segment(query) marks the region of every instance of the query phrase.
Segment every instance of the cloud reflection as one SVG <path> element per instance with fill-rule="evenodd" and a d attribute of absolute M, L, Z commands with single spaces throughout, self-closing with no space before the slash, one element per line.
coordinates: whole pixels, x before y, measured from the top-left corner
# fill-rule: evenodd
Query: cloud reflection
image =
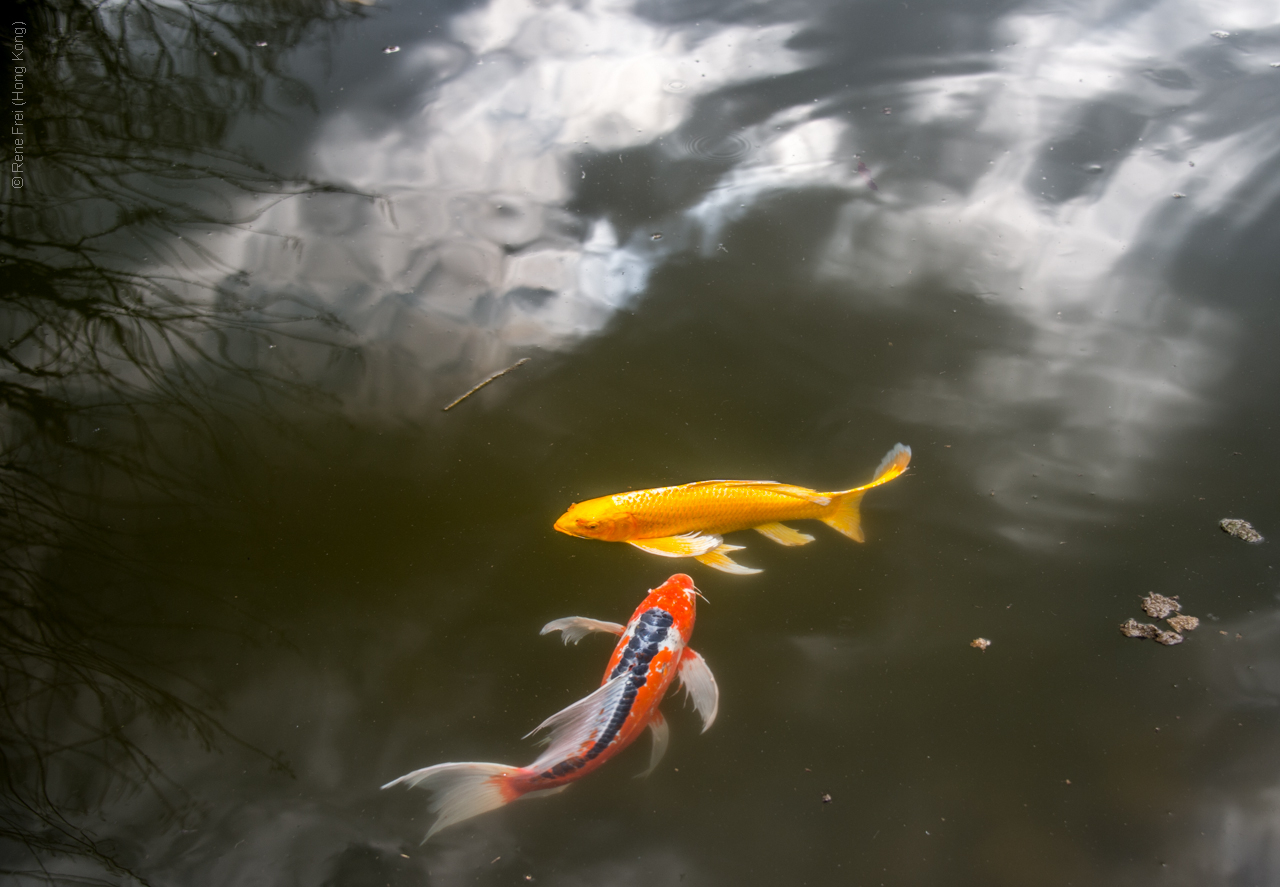
<path fill-rule="evenodd" d="M 797 68 L 801 57 L 783 46 L 794 27 L 725 27 L 700 37 L 637 19 L 626 4 L 545 5 L 521 0 L 501 0 L 455 18 L 450 42 L 435 41 L 404 49 L 408 72 L 430 72 L 420 114 L 389 126 L 373 124 L 358 105 L 329 120 L 316 144 L 316 171 L 385 197 L 380 203 L 323 195 L 277 207 L 238 247 L 237 264 L 251 270 L 257 287 L 279 291 L 302 287 L 335 307 L 368 336 L 378 339 L 358 402 L 375 410 L 414 414 L 435 405 L 442 392 L 509 362 L 513 350 L 563 347 L 599 330 L 645 286 L 652 268 L 678 247 L 675 237 L 655 238 L 650 230 L 619 231 L 609 216 L 572 213 L 565 206 L 590 176 L 612 177 L 615 171 L 602 163 L 588 172 L 573 158 L 593 155 L 625 166 L 624 152 L 669 136 L 686 120 L 697 97 L 749 76 L 760 77 Z M 699 146 L 717 162 L 732 160 L 737 143 L 704 132 Z M 283 252 L 265 233 L 298 235 L 306 245 L 300 252 Z M 404 385 L 404 364 L 421 369 L 422 386 Z"/>

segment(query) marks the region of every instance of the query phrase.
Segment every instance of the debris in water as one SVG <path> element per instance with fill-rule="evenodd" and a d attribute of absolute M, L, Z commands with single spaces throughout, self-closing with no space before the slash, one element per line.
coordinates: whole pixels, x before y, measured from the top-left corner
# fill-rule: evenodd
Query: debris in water
<path fill-rule="evenodd" d="M 1153 639 L 1164 645 L 1170 646 L 1182 643 L 1184 639 L 1181 635 L 1173 631 L 1165 631 L 1160 629 L 1155 625 L 1147 623 L 1140 623 L 1131 618 L 1120 626 L 1121 633 L 1128 637 Z"/>
<path fill-rule="evenodd" d="M 1173 192 L 1172 197 L 1175 199 L 1179 199 L 1187 197 L 1184 193 L 1178 192 Z"/>
<path fill-rule="evenodd" d="M 888 115 L 892 114 L 892 108 L 888 106 L 885 106 L 882 111 L 883 114 Z"/>
<path fill-rule="evenodd" d="M 265 41 L 256 41 L 254 45 L 257 47 L 265 47 L 269 44 Z"/>
<path fill-rule="evenodd" d="M 1200 621 L 1197 617 L 1179 614 L 1172 616 L 1167 619 L 1168 624 L 1177 632 L 1186 632 L 1196 629 L 1199 625 Z"/>
<path fill-rule="evenodd" d="M 391 54 L 396 53 L 400 51 L 400 47 L 397 45 L 388 45 L 381 51 L 385 54 Z"/>
<path fill-rule="evenodd" d="M 1240 519 L 1225 518 L 1220 521 L 1219 525 L 1223 531 L 1235 537 L 1251 543 L 1263 542 L 1263 538 L 1248 521 Z"/>
<path fill-rule="evenodd" d="M 868 169 L 863 161 L 859 160 L 857 168 L 857 171 L 866 181 L 871 190 L 878 191 L 878 187 L 872 178 Z"/>
<path fill-rule="evenodd" d="M 1270 67 L 1276 68 L 1280 68 L 1280 61 L 1276 62 L 1274 62 L 1270 63 Z"/>
<path fill-rule="evenodd" d="M 1159 631 L 1159 629 L 1156 625 L 1137 622 L 1135 619 L 1131 618 L 1120 626 L 1120 630 L 1126 637 L 1137 638 L 1155 638 Z"/>
<path fill-rule="evenodd" d="M 821 795 L 821 800 L 824 804 L 832 802 L 832 797 L 829 793 L 825 793 Z"/>
<path fill-rule="evenodd" d="M 448 411 L 479 390 L 492 382 L 498 378 L 512 371 L 522 365 L 528 362 L 532 358 L 523 358 L 512 365 L 488 377 L 448 405 L 442 408 L 442 411 Z"/>
<path fill-rule="evenodd" d="M 1152 592 L 1142 599 L 1142 606 L 1145 612 L 1151 617 L 1157 619 L 1165 618 L 1172 613 L 1177 613 L 1181 611 L 1181 605 L 1177 599 Z"/>
<path fill-rule="evenodd" d="M 990 647 L 992 642 L 988 639 L 980 637 L 971 641 L 969 645 L 970 647 L 984 651 Z"/>
<path fill-rule="evenodd" d="M 661 232 L 656 232 L 651 235 L 651 240 L 656 241 L 661 240 L 663 236 Z"/>
<path fill-rule="evenodd" d="M 1222 30 L 1215 30 L 1210 32 L 1210 35 L 1216 38 L 1220 39 L 1224 39 L 1230 36 L 1230 32 Z"/>

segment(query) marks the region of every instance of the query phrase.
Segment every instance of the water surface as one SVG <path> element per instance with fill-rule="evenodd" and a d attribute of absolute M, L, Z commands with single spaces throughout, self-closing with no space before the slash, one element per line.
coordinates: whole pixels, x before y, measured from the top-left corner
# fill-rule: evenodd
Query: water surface
<path fill-rule="evenodd" d="M 168 884 L 1268 884 L 1280 879 L 1280 612 L 1271 538 L 1280 532 L 1275 459 L 1280 206 L 1280 26 L 1272 4 L 932 2 L 494 2 L 33 6 L 30 17 L 32 148 L 26 184 L 5 192 L 5 600 L 5 868 L 25 876 Z M 673 695 L 671 753 L 645 782 L 646 740 L 560 797 L 518 804 L 418 843 L 429 822 L 425 794 L 377 789 L 410 769 L 455 759 L 527 763 L 537 750 L 520 735 L 597 684 L 610 644 L 598 636 L 566 649 L 537 630 L 561 615 L 624 621 L 643 594 L 681 568 L 706 592 L 693 642 L 719 679 L 721 713 L 708 734 Z M 863 546 L 813 524 L 814 545 L 788 550 L 748 533 L 736 558 L 765 572 L 746 578 L 553 533 L 551 523 L 573 500 L 718 476 L 771 478 L 829 490 L 859 484 L 897 441 L 913 447 L 912 471 L 865 499 Z M 1202 626 L 1172 648 L 1119 635 L 1147 592 L 1176 595 Z M 1251 546 L 1218 530 L 1221 517 L 1248 518 L 1269 541 Z M 446 413 L 440 409 L 489 374 L 531 359 Z"/>

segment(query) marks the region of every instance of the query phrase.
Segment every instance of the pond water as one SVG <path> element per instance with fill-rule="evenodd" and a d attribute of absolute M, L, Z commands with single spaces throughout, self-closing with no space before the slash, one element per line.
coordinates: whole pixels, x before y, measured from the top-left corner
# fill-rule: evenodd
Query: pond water
<path fill-rule="evenodd" d="M 3 340 L 4 796 L 0 856 L 15 882 L 335 885 L 1260 885 L 1280 882 L 1280 496 L 1274 441 L 1280 422 L 1280 21 L 1271 2 L 943 0 L 338 2 L 107 3 L 48 0 L 23 12 L 27 167 L 5 184 Z M 524 733 L 597 685 L 611 642 L 596 636 L 568 648 L 537 631 L 562 615 L 625 621 L 647 590 L 686 570 L 705 594 L 692 642 L 718 678 L 722 701 L 712 730 L 671 694 L 672 749 L 646 781 L 647 738 L 560 796 L 517 804 L 420 841 L 431 821 L 426 793 L 378 787 L 409 770 L 446 761 L 530 762 L 538 748 Z M 830 491 L 862 483 L 897 441 L 914 451 L 908 475 L 866 496 L 863 545 L 809 522 L 814 544 L 788 549 L 746 532 L 737 559 L 764 572 L 742 577 L 551 531 L 571 501 L 706 478 L 772 478 Z M 1201 625 L 1173 647 L 1119 633 L 1150 591 L 1176 597 Z M 1251 545 L 1218 528 L 1224 517 L 1248 519 L 1266 539 Z M 446 412 L 441 407 L 522 357 L 527 361 Z"/>

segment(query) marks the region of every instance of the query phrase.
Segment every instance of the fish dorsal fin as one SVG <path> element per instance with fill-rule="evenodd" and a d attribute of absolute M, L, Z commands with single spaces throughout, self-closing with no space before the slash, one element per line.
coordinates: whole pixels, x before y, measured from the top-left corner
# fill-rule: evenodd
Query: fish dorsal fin
<path fill-rule="evenodd" d="M 666 753 L 670 740 L 670 732 L 668 724 L 660 711 L 655 710 L 648 726 L 652 733 L 652 744 L 649 765 L 645 771 L 637 774 L 635 778 L 646 778 L 652 774 Z"/>
<path fill-rule="evenodd" d="M 583 745 L 598 736 L 611 714 L 616 708 L 628 684 L 629 672 L 623 672 L 608 681 L 592 693 L 551 716 L 527 735 L 526 738 L 545 729 L 549 731 L 545 741 L 548 747 L 527 769 L 540 771 L 579 753 Z"/>
<path fill-rule="evenodd" d="M 542 629 L 540 634 L 545 635 L 554 631 L 561 631 L 564 644 L 577 643 L 588 634 L 595 632 L 604 632 L 620 635 L 625 634 L 625 627 L 616 623 L 602 621 L 581 617 L 566 617 L 549 622 Z"/>
<path fill-rule="evenodd" d="M 795 485 L 767 480 L 708 480 L 685 485 L 685 489 L 713 485 L 718 485 L 732 487 L 750 487 L 777 494 L 789 496 L 820 505 L 829 505 L 831 500 L 829 496 L 811 489 Z"/>
<path fill-rule="evenodd" d="M 717 716 L 719 695 L 718 686 L 710 669 L 704 658 L 690 648 L 684 648 L 677 675 L 703 722 L 703 732 L 710 728 Z"/>
<path fill-rule="evenodd" d="M 721 544 L 722 540 L 720 536 L 694 532 L 681 535 L 635 540 L 629 540 L 629 544 L 649 553 L 667 557 L 697 557 L 711 551 Z"/>

